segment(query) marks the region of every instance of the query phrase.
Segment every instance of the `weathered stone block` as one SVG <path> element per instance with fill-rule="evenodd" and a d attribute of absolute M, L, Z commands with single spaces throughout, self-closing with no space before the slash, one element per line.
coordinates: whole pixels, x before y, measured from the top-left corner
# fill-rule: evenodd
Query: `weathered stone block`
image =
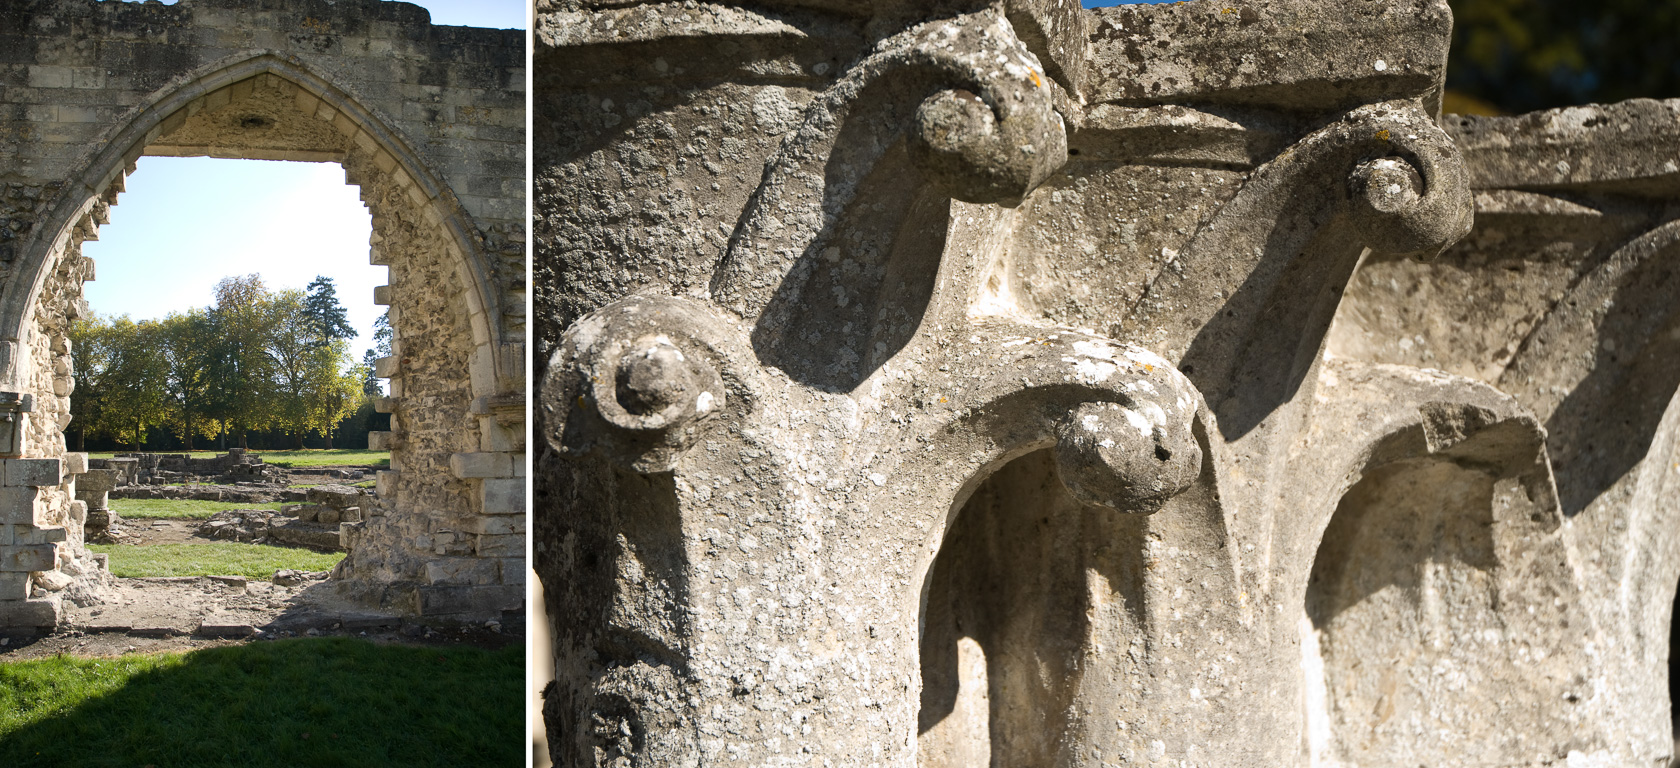
<path fill-rule="evenodd" d="M 63 455 L 64 475 L 80 475 L 88 471 L 88 454 L 81 452 L 69 452 Z"/>
<path fill-rule="evenodd" d="M 31 580 L 31 572 L 17 572 L 0 572 L 0 601 L 22 600 L 28 597 Z"/>
<path fill-rule="evenodd" d="M 44 508 L 40 499 L 38 489 L 31 486 L 0 487 L 0 524 L 36 525 L 41 518 Z"/>
<path fill-rule="evenodd" d="M 373 301 L 374 305 L 387 306 L 392 304 L 391 286 L 387 285 L 375 286 Z"/>
<path fill-rule="evenodd" d="M 511 586 L 516 586 L 523 589 L 527 582 L 529 569 L 528 562 L 524 557 L 510 557 L 506 558 L 498 558 L 500 583 Z"/>
<path fill-rule="evenodd" d="M 480 512 L 486 515 L 524 515 L 526 510 L 526 481 L 522 478 L 483 479 L 480 491 Z"/>
<path fill-rule="evenodd" d="M 67 529 L 60 526 L 17 526 L 14 545 L 32 545 L 61 543 L 67 540 Z"/>
<path fill-rule="evenodd" d="M 404 443 L 404 433 L 395 431 L 373 431 L 368 433 L 369 450 L 378 451 L 392 451 L 400 449 Z"/>
<path fill-rule="evenodd" d="M 313 504 L 322 505 L 340 509 L 357 505 L 364 495 L 361 489 L 350 486 L 335 484 L 325 484 L 309 488 L 306 492 L 306 500 Z"/>
<path fill-rule="evenodd" d="M 499 535 L 512 534 L 522 534 L 526 532 L 526 520 L 524 515 L 502 515 L 496 516 L 483 515 L 471 517 L 458 525 L 460 530 L 466 533 Z"/>
<path fill-rule="evenodd" d="M 0 548 L 0 572 L 23 572 L 49 570 L 56 566 L 57 544 L 48 543 L 28 544 L 17 543 L 10 546 Z"/>
<path fill-rule="evenodd" d="M 375 493 L 382 498 L 388 499 L 395 497 L 398 473 L 391 471 L 380 471 L 375 474 Z"/>
<path fill-rule="evenodd" d="M 428 584 L 471 585 L 492 585 L 498 583 L 498 573 L 496 561 L 482 558 L 436 558 L 425 565 L 425 578 Z"/>
<path fill-rule="evenodd" d="M 395 356 L 376 359 L 374 365 L 374 376 L 381 378 L 391 378 L 399 375 L 400 371 L 400 358 Z"/>
<path fill-rule="evenodd" d="M 62 606 L 60 594 L 51 593 L 43 597 L 24 600 L 0 600 L 0 627 L 32 627 L 44 629 L 55 628 L 59 622 L 62 615 Z"/>
<path fill-rule="evenodd" d="M 457 453 L 450 456 L 450 470 L 456 477 L 464 479 L 485 478 L 503 478 L 512 476 L 513 469 L 510 455 L 503 453 Z"/>
<path fill-rule="evenodd" d="M 4 478 L 3 485 L 11 487 L 24 486 L 42 487 L 59 485 L 62 480 L 61 468 L 62 464 L 58 458 L 50 459 L 5 459 L 3 468 Z"/>
<path fill-rule="evenodd" d="M 477 536 L 476 552 L 480 557 L 495 558 L 516 556 L 525 554 L 525 536 L 521 534 L 511 534 L 505 535 L 491 534 Z"/>
<path fill-rule="evenodd" d="M 504 586 L 432 586 L 422 587 L 416 590 L 421 615 L 472 614 L 488 614 L 497 612 L 520 610 L 524 604 L 524 589 Z"/>

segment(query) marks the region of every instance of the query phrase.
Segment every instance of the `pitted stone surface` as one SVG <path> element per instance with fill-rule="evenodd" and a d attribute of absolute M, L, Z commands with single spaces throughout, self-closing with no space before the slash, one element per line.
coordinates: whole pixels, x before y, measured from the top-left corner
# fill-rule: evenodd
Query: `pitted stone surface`
<path fill-rule="evenodd" d="M 1665 676 L 1680 563 L 1680 302 L 1673 156 L 1680 143 L 1673 104 L 1643 101 L 1492 119 L 1437 117 L 1451 18 L 1442 0 L 1191 2 L 1082 11 L 1055 3 L 903 5 L 811 0 L 737 5 L 538 0 L 534 184 L 539 433 L 551 449 L 537 465 L 534 544 L 554 634 L 555 682 L 543 705 L 554 759 L 563 766 L 1552 766 L 1664 765 L 1674 754 Z"/>

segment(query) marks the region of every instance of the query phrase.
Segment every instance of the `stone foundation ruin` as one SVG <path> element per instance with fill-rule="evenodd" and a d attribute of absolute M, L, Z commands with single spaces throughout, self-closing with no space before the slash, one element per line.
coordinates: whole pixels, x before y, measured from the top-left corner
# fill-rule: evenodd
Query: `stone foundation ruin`
<path fill-rule="evenodd" d="M 373 0 L 184 0 L 172 5 L 84 0 L 0 0 L 0 323 L 0 413 L 6 470 L 0 476 L 0 629 L 54 627 L 61 613 L 61 591 L 40 587 L 100 571 L 84 548 L 84 524 L 110 480 L 84 481 L 85 455 L 66 452 L 62 432 L 69 422 L 74 381 L 66 329 L 85 310 L 80 284 L 94 277 L 94 264 L 80 254 L 80 244 L 96 237 L 140 156 L 191 156 L 340 163 L 372 215 L 371 260 L 390 267 L 391 279 L 372 298 L 390 307 L 394 354 L 376 366 L 391 391 L 378 407 L 393 414 L 393 431 L 377 435 L 373 447 L 392 451 L 391 469 L 378 475 L 379 504 L 357 526 L 336 583 L 342 591 L 386 612 L 479 621 L 522 608 L 524 587 L 524 32 L 433 26 L 423 8 Z"/>
<path fill-rule="evenodd" d="M 193 457 L 188 454 L 118 453 L 111 459 L 88 459 L 90 469 L 112 469 L 119 473 L 120 485 L 156 485 L 186 483 L 236 484 L 240 483 L 283 484 L 286 470 L 266 463 L 257 455 L 235 448 L 224 454 L 212 457 Z"/>
<path fill-rule="evenodd" d="M 1438 114 L 1452 18 L 1441 0 L 1195 2 L 1082 10 L 1071 0 L 882 4 L 805 0 L 737 4 L 537 0 L 533 142 L 539 432 L 553 449 L 538 461 L 535 549 L 553 631 L 556 677 L 543 705 L 554 759 L 561 766 L 1663 766 L 1673 757 L 1668 671 L 1680 548 L 1680 270 L 1676 269 L 1680 102 L 1639 101 L 1490 119 Z"/>

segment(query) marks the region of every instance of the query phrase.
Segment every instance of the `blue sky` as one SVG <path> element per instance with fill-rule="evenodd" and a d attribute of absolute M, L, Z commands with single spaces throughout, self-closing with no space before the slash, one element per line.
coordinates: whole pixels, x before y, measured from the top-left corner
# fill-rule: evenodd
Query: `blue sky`
<path fill-rule="evenodd" d="M 318 274 L 334 278 L 339 299 L 360 336 L 351 343 L 356 360 L 371 343 L 372 323 L 384 309 L 372 303 L 373 287 L 387 283 L 387 268 L 368 265 L 369 217 L 356 188 L 345 183 L 342 167 L 335 163 L 301 163 L 192 158 L 141 157 L 98 240 L 84 244 L 84 255 L 95 259 L 97 279 L 84 287 L 91 309 L 103 315 L 128 315 L 136 320 L 161 318 L 170 312 L 213 304 L 213 286 L 224 277 L 260 273 L 270 288 L 302 288 Z M 435 24 L 525 29 L 527 3 L 520 0 L 423 0 Z"/>

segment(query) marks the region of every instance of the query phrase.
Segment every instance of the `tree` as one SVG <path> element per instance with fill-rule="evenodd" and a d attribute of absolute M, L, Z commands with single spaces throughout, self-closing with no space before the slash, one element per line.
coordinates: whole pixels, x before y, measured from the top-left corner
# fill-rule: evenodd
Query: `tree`
<path fill-rule="evenodd" d="M 218 330 L 219 348 L 209 372 L 211 391 L 209 413 L 227 425 L 228 431 L 238 436 L 240 447 L 246 447 L 248 432 L 263 428 L 274 422 L 274 364 L 268 350 L 268 342 L 275 319 L 269 293 L 260 276 L 252 275 L 225 278 L 215 286 L 216 305 L 209 313 Z"/>
<path fill-rule="evenodd" d="M 1520 112 L 1594 102 L 1611 102 L 1637 97 L 1666 98 L 1680 95 L 1680 0 L 1602 0 L 1590 3 L 1573 0 L 1449 0 L 1455 19 L 1447 77 L 1450 110 L 1467 103 L 1473 110 L 1478 101 L 1487 107 L 1476 111 Z"/>
<path fill-rule="evenodd" d="M 384 390 L 378 379 L 373 373 L 379 358 L 391 356 L 393 332 L 389 322 L 389 312 L 388 310 L 375 319 L 373 338 L 374 346 L 364 352 L 363 363 L 365 370 L 363 385 L 363 391 L 371 398 L 384 397 Z"/>
<path fill-rule="evenodd" d="M 336 289 L 331 278 L 318 275 L 307 287 L 303 303 L 303 310 L 319 344 L 325 345 L 334 340 L 355 338 L 358 334 L 348 320 L 345 310 L 336 297 Z"/>
<path fill-rule="evenodd" d="M 194 309 L 184 313 L 172 313 L 159 323 L 159 338 L 167 375 L 166 397 L 171 409 L 170 424 L 190 452 L 193 448 L 194 436 L 214 438 L 223 432 L 224 422 L 210 416 L 214 382 L 212 376 L 222 350 L 217 326 L 206 310 Z"/>
<path fill-rule="evenodd" d="M 167 422 L 171 413 L 165 395 L 168 376 L 168 365 L 161 351 L 162 331 L 159 323 L 152 321 L 135 322 L 124 316 L 109 320 L 96 316 L 73 325 L 71 331 L 71 351 L 80 378 L 76 399 L 83 443 L 88 432 L 112 437 L 127 443 L 137 450 L 143 447 L 148 431 Z"/>
<path fill-rule="evenodd" d="M 316 333 L 316 319 L 309 310 L 303 293 L 294 289 L 272 294 L 268 301 L 268 315 L 271 319 L 268 349 L 275 375 L 275 421 L 281 428 L 294 433 L 296 449 L 302 449 L 305 434 L 312 431 L 330 437 L 331 430 L 343 419 L 354 412 L 362 399 L 362 370 L 351 366 L 347 340 L 341 339 L 322 340 Z"/>

